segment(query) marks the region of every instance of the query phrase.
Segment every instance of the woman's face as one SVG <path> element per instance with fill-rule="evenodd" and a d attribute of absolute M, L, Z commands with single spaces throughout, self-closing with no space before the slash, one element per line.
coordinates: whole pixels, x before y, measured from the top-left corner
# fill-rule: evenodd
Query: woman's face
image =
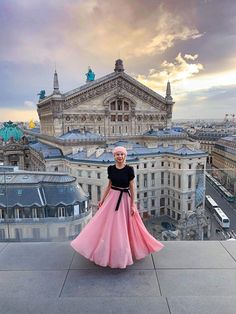
<path fill-rule="evenodd" d="M 126 155 L 122 152 L 118 152 L 114 154 L 114 158 L 116 162 L 121 163 L 125 162 Z"/>

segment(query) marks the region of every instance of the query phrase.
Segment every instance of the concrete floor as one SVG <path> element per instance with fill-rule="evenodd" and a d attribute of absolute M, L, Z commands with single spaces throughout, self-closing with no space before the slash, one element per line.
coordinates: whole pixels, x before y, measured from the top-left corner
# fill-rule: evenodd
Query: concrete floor
<path fill-rule="evenodd" d="M 68 242 L 45 243 L 0 243 L 0 314 L 31 314 L 64 313 L 68 314 L 83 313 L 136 313 L 144 314 L 148 313 L 175 314 L 236 314 L 236 241 L 170 241 L 165 243 L 165 247 L 161 252 L 152 254 L 125 269 L 113 269 L 100 267 L 89 261 L 73 251 Z"/>

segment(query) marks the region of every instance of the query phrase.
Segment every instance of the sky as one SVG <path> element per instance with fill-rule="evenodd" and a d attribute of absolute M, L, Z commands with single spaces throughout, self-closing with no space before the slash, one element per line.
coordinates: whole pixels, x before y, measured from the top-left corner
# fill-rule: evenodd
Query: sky
<path fill-rule="evenodd" d="M 171 84 L 172 96 L 175 102 L 173 109 L 173 119 L 224 119 L 225 114 L 236 114 L 235 106 L 236 100 L 236 0 L 92 0 L 0 0 L 0 107 L 0 121 L 21 121 L 38 120 L 37 110 L 38 94 L 43 88 L 49 96 L 53 91 L 53 74 L 56 67 L 61 92 L 67 92 L 84 84 L 86 79 L 85 74 L 90 66 L 98 78 L 113 72 L 116 59 L 121 58 L 124 63 L 125 72 L 164 97 L 168 79 Z"/>

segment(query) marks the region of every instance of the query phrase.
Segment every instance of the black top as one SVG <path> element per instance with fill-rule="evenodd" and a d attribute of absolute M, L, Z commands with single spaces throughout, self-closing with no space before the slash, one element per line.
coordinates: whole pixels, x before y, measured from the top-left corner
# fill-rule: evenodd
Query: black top
<path fill-rule="evenodd" d="M 134 176 L 134 171 L 133 167 L 127 165 L 126 164 L 124 168 L 120 169 L 116 168 L 116 166 L 114 165 L 110 165 L 107 170 L 108 174 L 108 179 L 110 179 L 112 183 L 113 186 L 120 187 L 124 188 L 129 187 L 129 182 L 134 179 L 135 175 Z"/>

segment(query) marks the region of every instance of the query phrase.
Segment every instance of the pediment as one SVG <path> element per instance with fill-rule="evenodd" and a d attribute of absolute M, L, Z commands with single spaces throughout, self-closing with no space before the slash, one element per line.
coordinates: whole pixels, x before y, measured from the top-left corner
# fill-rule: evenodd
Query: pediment
<path fill-rule="evenodd" d="M 113 73 L 93 82 L 86 84 L 79 88 L 65 94 L 64 93 L 65 99 L 64 109 L 75 107 L 81 103 L 89 101 L 89 100 L 100 96 L 107 93 L 112 90 L 116 93 L 122 97 L 122 94 L 129 94 L 138 98 L 156 108 L 160 109 L 165 110 L 166 106 L 166 102 L 164 97 L 153 91 L 130 76 L 124 73 Z"/>

